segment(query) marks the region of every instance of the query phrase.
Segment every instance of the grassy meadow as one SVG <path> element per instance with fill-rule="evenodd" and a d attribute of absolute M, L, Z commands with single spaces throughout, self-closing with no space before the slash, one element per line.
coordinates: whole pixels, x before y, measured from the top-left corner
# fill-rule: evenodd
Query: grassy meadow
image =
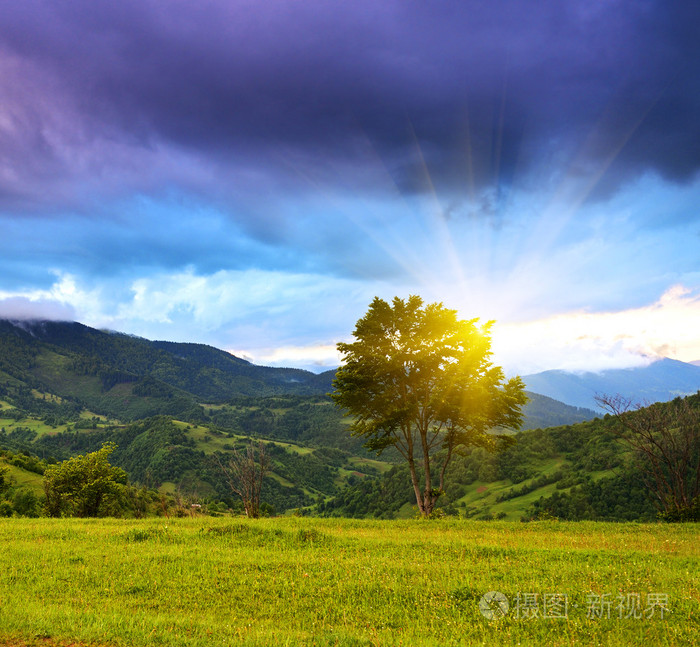
<path fill-rule="evenodd" d="M 193 645 L 512 645 L 625 645 L 698 645 L 700 625 L 700 525 L 622 524 L 547 522 L 520 523 L 453 520 L 374 521 L 285 517 L 257 520 L 200 517 L 181 519 L 0 519 L 0 644 Z M 499 590 L 511 605 L 507 616 L 487 620 L 478 607 L 483 594 Z M 559 606 L 543 604 L 559 593 Z"/>

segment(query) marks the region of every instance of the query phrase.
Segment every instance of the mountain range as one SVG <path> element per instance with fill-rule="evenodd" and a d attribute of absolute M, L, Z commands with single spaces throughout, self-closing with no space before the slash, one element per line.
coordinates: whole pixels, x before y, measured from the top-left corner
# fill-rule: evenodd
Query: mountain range
<path fill-rule="evenodd" d="M 333 370 L 317 375 L 304 370 L 262 367 L 207 345 L 155 341 L 66 322 L 0 320 L 0 470 L 7 469 L 19 488 L 32 486 L 40 497 L 41 478 L 25 472 L 29 458 L 51 462 L 100 448 L 105 441 L 115 442 L 114 464 L 126 470 L 132 482 L 216 504 L 236 505 L 216 458 L 223 460 L 253 436 L 264 442 L 273 462 L 263 488 L 264 501 L 280 512 L 302 509 L 320 514 L 354 516 L 412 516 L 413 492 L 401 457 L 390 449 L 379 457 L 362 446 L 362 439 L 348 433 L 348 421 L 326 395 L 332 388 Z M 481 448 L 471 448 L 450 467 L 446 497 L 440 500 L 445 512 L 479 518 L 532 518 L 543 512 L 570 519 L 652 519 L 655 512 L 637 473 L 628 469 L 624 449 L 610 430 L 614 418 L 598 417 L 596 413 L 529 390 L 523 429 L 508 450 L 491 455 Z M 558 388 L 557 395 L 575 402 L 582 394 L 620 392 L 637 399 L 670 397 L 696 389 L 696 366 L 666 359 L 643 369 L 577 375 L 549 372 L 525 378 L 529 387 L 539 378 L 541 390 Z"/>
<path fill-rule="evenodd" d="M 524 376 L 523 379 L 528 389 L 573 406 L 600 410 L 595 400 L 596 395 L 619 395 L 641 404 L 670 400 L 675 398 L 693 394 L 700 390 L 700 366 L 698 362 L 686 363 L 671 359 L 665 358 L 653 362 L 643 367 L 607 370 L 599 372 L 572 372 L 553 370 Z"/>
<path fill-rule="evenodd" d="M 95 329 L 76 322 L 0 320 L 0 389 L 18 383 L 43 392 L 78 401 L 89 410 L 129 421 L 157 414 L 176 415 L 205 403 L 219 403 L 238 397 L 269 397 L 277 395 L 313 396 L 324 395 L 332 390 L 333 370 L 317 374 L 302 369 L 259 366 L 224 351 L 203 344 L 154 341 L 121 333 Z M 700 365 L 662 358 L 643 367 L 592 372 L 571 372 L 554 370 L 523 376 L 530 400 L 525 412 L 527 428 L 569 424 L 595 417 L 600 410 L 595 400 L 596 395 L 621 395 L 639 403 L 663 401 L 694 393 L 700 389 Z"/>
<path fill-rule="evenodd" d="M 203 344 L 154 341 L 121 333 L 94 329 L 76 322 L 0 320 L 0 393 L 21 386 L 69 400 L 93 412 L 126 421 L 135 420 L 154 415 L 169 415 L 201 420 L 202 405 L 227 402 L 234 398 L 269 397 L 284 395 L 303 396 L 321 396 L 331 391 L 335 370 L 317 374 L 301 369 L 258 366 L 224 351 Z M 596 417 L 592 410 L 566 404 L 536 393 L 529 393 L 529 402 L 525 409 L 525 429 L 573 423 Z"/>

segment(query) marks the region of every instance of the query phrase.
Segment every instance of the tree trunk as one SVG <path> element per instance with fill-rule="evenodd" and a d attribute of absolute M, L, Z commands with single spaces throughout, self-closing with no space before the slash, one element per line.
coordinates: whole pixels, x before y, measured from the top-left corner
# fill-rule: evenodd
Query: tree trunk
<path fill-rule="evenodd" d="M 410 472 L 414 491 L 418 508 L 422 517 L 428 517 L 432 514 L 440 494 L 435 494 L 433 488 L 429 487 L 426 480 L 425 488 L 422 492 L 420 486 L 414 460 L 410 458 L 409 463 Z"/>
<path fill-rule="evenodd" d="M 411 477 L 418 508 L 420 512 L 424 516 L 426 516 L 422 493 L 420 487 L 416 470 L 415 463 L 411 456 L 409 459 L 409 465 Z"/>

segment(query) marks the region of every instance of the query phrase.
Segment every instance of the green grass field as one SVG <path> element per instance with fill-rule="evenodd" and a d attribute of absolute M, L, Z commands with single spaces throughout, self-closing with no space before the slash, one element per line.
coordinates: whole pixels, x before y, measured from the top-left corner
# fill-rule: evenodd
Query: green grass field
<path fill-rule="evenodd" d="M 694 645 L 700 635 L 700 525 L 474 522 L 459 520 L 419 521 L 365 521 L 285 517 L 252 521 L 237 518 L 155 519 L 142 520 L 0 519 L 0 644 L 197 645 L 573 645 Z M 479 601 L 487 591 L 502 591 L 511 605 L 507 616 L 488 620 L 479 610 Z M 622 617 L 636 611 L 636 593 L 642 618 Z"/>

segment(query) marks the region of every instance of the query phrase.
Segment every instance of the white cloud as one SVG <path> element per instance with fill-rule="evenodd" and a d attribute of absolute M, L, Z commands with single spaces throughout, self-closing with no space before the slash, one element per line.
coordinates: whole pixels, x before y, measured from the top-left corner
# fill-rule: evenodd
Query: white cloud
<path fill-rule="evenodd" d="M 73 307 L 68 304 L 42 298 L 32 299 L 22 296 L 9 296 L 11 297 L 0 298 L 0 318 L 14 320 L 35 320 L 73 321 L 75 318 L 75 311 Z"/>
<path fill-rule="evenodd" d="M 79 287 L 74 276 L 58 271 L 51 271 L 58 278 L 49 289 L 38 289 L 23 291 L 0 291 L 0 317 L 14 319 L 34 319 L 67 320 L 71 321 L 79 318 L 94 325 L 99 325 L 103 318 L 101 311 L 100 295 L 98 290 L 85 290 Z"/>
<path fill-rule="evenodd" d="M 512 372 L 524 374 L 551 369 L 599 371 L 608 368 L 619 368 L 643 365 L 663 356 L 684 361 L 700 359 L 700 289 L 693 290 L 678 285 L 667 290 L 657 302 L 643 307 L 614 312 L 572 312 L 530 322 L 497 325 L 494 329 L 493 340 L 494 360 Z"/>
<path fill-rule="evenodd" d="M 343 313 L 354 306 L 359 294 L 363 303 L 367 301 L 366 294 L 371 294 L 371 288 L 363 283 L 323 275 L 256 270 L 235 271 L 223 270 L 207 276 L 195 274 L 191 269 L 177 274 L 164 274 L 135 280 L 132 284 L 132 300 L 119 305 L 118 318 L 128 320 L 173 324 L 179 321 L 188 321 L 204 330 L 214 330 L 224 327 L 251 325 L 261 327 L 278 326 L 278 339 L 299 334 L 307 338 L 320 328 L 324 330 L 343 317 Z M 291 330 L 285 330 L 284 324 L 292 326 Z"/>
<path fill-rule="evenodd" d="M 258 364 L 271 366 L 296 367 L 314 371 L 322 371 L 337 367 L 341 364 L 341 356 L 335 344 L 314 344 L 301 346 L 283 346 L 275 348 L 268 348 L 237 350 L 233 349 L 228 352 Z"/>
<path fill-rule="evenodd" d="M 383 285 L 308 273 L 288 273 L 258 270 L 220 271 L 210 275 L 197 275 L 194 270 L 137 278 L 128 287 L 118 283 L 93 288 L 67 273 L 55 272 L 56 280 L 50 288 L 21 292 L 0 292 L 0 317 L 16 319 L 36 318 L 78 320 L 90 326 L 111 328 L 149 338 L 208 343 L 260 364 L 294 366 L 320 371 L 340 364 L 335 342 L 349 339 L 356 320 L 363 315 L 374 295 L 391 298 L 395 291 Z M 644 307 L 608 312 L 575 311 L 526 322 L 496 324 L 493 330 L 494 361 L 513 373 L 525 374 L 549 369 L 596 370 L 641 365 L 661 356 L 688 361 L 700 360 L 700 289 L 677 285 L 667 290 L 657 301 Z"/>

